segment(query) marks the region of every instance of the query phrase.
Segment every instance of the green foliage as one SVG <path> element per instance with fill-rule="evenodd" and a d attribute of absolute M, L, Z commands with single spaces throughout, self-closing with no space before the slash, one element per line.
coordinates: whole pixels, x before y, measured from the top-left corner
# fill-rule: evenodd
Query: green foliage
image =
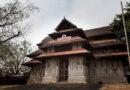
<path fill-rule="evenodd" d="M 23 41 L 19 43 L 17 42 L 18 43 L 11 42 L 7 42 L 1 45 L 0 46 L 0 67 L 1 65 L 0 69 L 3 70 L 4 73 L 11 75 L 18 75 L 23 74 L 29 71 L 30 70 L 26 67 L 22 65 L 20 64 L 22 64 L 27 60 L 29 59 L 26 57 L 27 54 L 31 52 L 31 48 L 30 45 L 31 47 L 30 43 L 27 42 L 27 41 Z"/>
<path fill-rule="evenodd" d="M 124 31 L 122 18 L 122 14 L 117 14 L 113 21 L 110 25 L 113 26 L 115 34 L 117 35 L 120 40 L 123 36 L 124 38 Z M 126 6 L 124 10 L 124 12 L 125 10 L 124 15 L 126 26 L 127 33 L 128 35 L 128 39 L 130 43 L 130 2 L 128 2 L 127 1 Z"/>
<path fill-rule="evenodd" d="M 30 27 L 27 23 L 25 25 L 25 20 L 30 17 L 30 15 L 33 11 L 38 10 L 38 8 L 32 4 L 30 3 L 27 5 L 24 4 L 19 1 L 21 0 L 12 0 L 12 2 L 7 3 L 3 6 L 1 7 L 0 5 L 0 70 L 5 73 L 11 75 L 13 75 L 25 73 L 29 70 L 28 68 L 21 65 L 23 63 L 27 60 L 26 54 L 27 55 L 30 51 L 30 44 L 26 41 L 20 42 L 13 42 L 16 40 L 11 40 L 16 37 L 25 35 L 27 31 Z"/>

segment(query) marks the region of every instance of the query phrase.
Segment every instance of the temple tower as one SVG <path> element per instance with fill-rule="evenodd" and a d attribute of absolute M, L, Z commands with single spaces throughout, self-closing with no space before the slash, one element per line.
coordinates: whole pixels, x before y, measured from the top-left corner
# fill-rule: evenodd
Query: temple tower
<path fill-rule="evenodd" d="M 55 29 L 55 32 L 49 34 L 49 36 L 42 40 L 42 42 L 38 44 L 38 50 L 32 53 L 27 55 L 29 57 L 33 59 L 23 64 L 31 68 L 31 71 L 30 78 L 27 83 L 58 83 L 62 82 L 69 83 L 121 83 L 127 83 L 127 81 L 126 76 L 130 78 L 130 73 L 128 64 L 126 48 L 125 43 L 122 41 L 117 39 L 117 36 L 113 33 L 113 29 L 111 26 L 107 26 L 90 30 L 86 30 L 84 31 L 80 28 L 73 24 L 71 22 L 64 18 L 60 23 Z"/>
<path fill-rule="evenodd" d="M 85 34 L 83 30 L 79 28 L 78 28 L 73 24 L 66 19 L 64 18 L 61 22 L 56 28 L 56 32 L 49 34 L 49 35 L 53 40 L 41 46 L 40 49 L 41 49 L 47 52 L 45 53 L 44 53 L 35 58 L 35 59 L 42 60 L 44 59 L 46 61 L 45 72 L 45 77 L 43 77 L 43 83 L 53 83 L 60 82 L 77 83 L 87 83 L 87 77 L 88 73 L 87 64 L 88 60 L 86 57 L 86 56 L 90 57 L 91 56 L 90 51 L 86 49 L 86 47 L 88 48 L 90 47 L 88 43 L 87 44 L 87 39 Z"/>

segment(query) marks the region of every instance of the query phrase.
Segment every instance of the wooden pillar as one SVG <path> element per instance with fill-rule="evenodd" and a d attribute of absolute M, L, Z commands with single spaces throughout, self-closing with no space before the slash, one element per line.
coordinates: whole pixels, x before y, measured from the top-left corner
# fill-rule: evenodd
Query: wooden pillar
<path fill-rule="evenodd" d="M 57 64 L 58 58 L 54 58 L 46 60 L 45 71 L 45 75 L 42 80 L 42 83 L 56 83 L 57 82 L 58 74 L 58 65 Z"/>
<path fill-rule="evenodd" d="M 84 66 L 84 61 L 85 57 L 82 55 L 72 55 L 74 56 L 69 56 L 69 60 L 67 61 L 69 61 L 68 74 L 68 83 L 87 83 L 87 70 L 88 70 L 86 66 L 85 64 Z"/>

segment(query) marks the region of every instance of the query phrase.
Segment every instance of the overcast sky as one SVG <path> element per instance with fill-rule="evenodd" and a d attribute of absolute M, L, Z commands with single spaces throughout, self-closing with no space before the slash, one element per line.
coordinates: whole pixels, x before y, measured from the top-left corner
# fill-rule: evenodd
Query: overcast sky
<path fill-rule="evenodd" d="M 115 16 L 115 14 L 121 13 L 120 6 L 120 0 L 29 0 L 27 1 L 31 2 L 38 7 L 40 11 L 33 14 L 33 15 L 29 21 L 32 25 L 32 30 L 31 28 L 30 32 L 26 38 L 29 42 L 31 42 L 33 46 L 36 46 L 37 42 L 38 43 L 50 33 L 54 32 L 55 27 L 58 25 L 63 18 L 64 16 L 70 21 L 78 27 L 81 28 L 85 29 L 83 30 L 90 29 L 104 26 L 108 26 L 112 21 Z M 0 4 L 4 4 L 5 2 L 14 1 L 12 0 L 0 0 Z M 129 1 L 130 3 L 130 0 L 122 0 L 124 5 L 125 5 L 125 2 Z M 21 0 L 22 2 L 24 1 L 25 3 L 25 0 Z"/>

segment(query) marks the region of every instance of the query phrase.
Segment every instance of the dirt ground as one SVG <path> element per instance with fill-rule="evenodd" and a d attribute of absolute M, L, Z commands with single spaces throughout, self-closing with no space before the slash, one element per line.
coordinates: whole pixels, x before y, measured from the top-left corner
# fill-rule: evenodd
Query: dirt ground
<path fill-rule="evenodd" d="M 34 85 L 5 85 L 7 86 L 3 85 L 5 86 L 0 86 L 0 90 L 130 90 L 130 85 L 126 84 L 113 84 L 115 85 L 107 84 L 102 85 L 100 84 L 93 85 L 81 84 L 36 84 Z"/>

